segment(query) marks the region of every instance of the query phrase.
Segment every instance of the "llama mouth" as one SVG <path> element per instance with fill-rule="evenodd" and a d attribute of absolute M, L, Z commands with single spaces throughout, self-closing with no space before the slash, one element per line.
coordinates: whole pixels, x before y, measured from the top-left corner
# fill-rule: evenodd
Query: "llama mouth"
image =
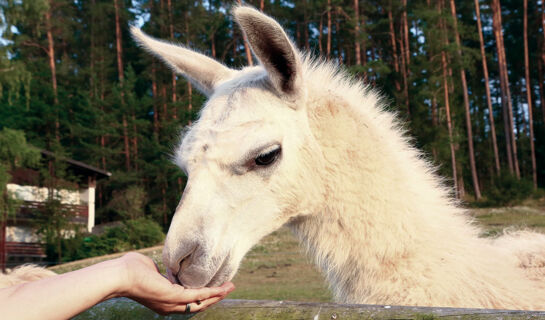
<path fill-rule="evenodd" d="M 218 286 L 222 284 L 226 281 L 231 280 L 226 278 L 226 274 L 227 276 L 230 272 L 230 268 L 227 265 L 230 260 L 229 258 L 230 256 L 228 253 L 224 258 L 221 265 L 220 266 L 217 270 L 213 277 L 211 279 L 206 285 L 206 287 L 209 287 Z"/>
<path fill-rule="evenodd" d="M 228 277 L 230 275 L 232 268 L 228 266 L 229 262 L 229 254 L 222 259 L 219 267 L 211 277 L 209 281 L 204 284 L 190 284 L 193 282 L 189 279 L 193 278 L 194 279 L 198 278 L 205 279 L 210 276 L 206 274 L 193 274 L 190 270 L 188 274 L 188 272 L 182 273 L 182 268 L 180 268 L 176 274 L 173 274 L 171 270 L 167 269 L 167 273 L 171 282 L 176 283 L 186 288 L 192 288 L 213 287 L 218 286 L 229 280 Z M 191 275 L 191 278 L 186 278 L 190 275 Z M 183 280 L 185 275 L 186 281 Z"/>

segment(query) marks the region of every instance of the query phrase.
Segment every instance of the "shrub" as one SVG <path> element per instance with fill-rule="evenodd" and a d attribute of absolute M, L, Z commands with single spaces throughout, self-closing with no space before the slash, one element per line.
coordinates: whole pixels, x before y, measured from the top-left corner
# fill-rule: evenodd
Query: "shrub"
<path fill-rule="evenodd" d="M 114 253 L 140 249 L 156 245 L 162 242 L 165 236 L 159 224 L 147 218 L 140 218 L 124 222 L 121 226 L 107 228 L 103 234 L 99 235 L 91 235 L 85 236 L 79 232 L 73 238 L 63 239 L 62 244 L 63 262 L 65 262 Z M 48 253 L 49 257 L 54 257 L 58 254 L 56 246 L 47 245 Z"/>
<path fill-rule="evenodd" d="M 508 174 L 503 174 L 495 180 L 495 185 L 493 186 L 487 191 L 485 204 L 489 206 L 510 206 L 519 204 L 524 200 L 532 196 L 533 194 L 533 187 L 532 182 L 524 179 L 517 179 L 514 175 Z"/>

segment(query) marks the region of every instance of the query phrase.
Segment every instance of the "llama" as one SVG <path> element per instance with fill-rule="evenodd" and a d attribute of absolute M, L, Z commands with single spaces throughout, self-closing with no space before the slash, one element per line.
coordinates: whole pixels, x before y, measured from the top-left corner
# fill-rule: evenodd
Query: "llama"
<path fill-rule="evenodd" d="M 50 270 L 34 265 L 29 264 L 25 264 L 14 269 L 8 273 L 4 274 L 0 272 L 0 289 L 23 283 L 35 281 L 50 277 L 56 275 L 56 273 Z"/>
<path fill-rule="evenodd" d="M 384 102 L 376 91 L 353 79 L 331 63 L 314 60 L 298 51 L 275 20 L 250 7 L 238 6 L 233 9 L 234 16 L 261 65 L 235 70 L 188 48 L 152 38 L 133 26 L 131 31 L 136 42 L 190 80 L 208 99 L 200 114 L 200 118 L 184 134 L 174 156 L 175 163 L 188 175 L 188 182 L 166 237 L 163 258 L 170 279 L 188 287 L 215 286 L 233 278 L 245 253 L 264 236 L 284 225 L 289 226 L 326 277 L 337 302 L 352 303 L 512 309 L 545 309 L 545 236 L 528 232 L 515 233 L 495 240 L 478 238 L 479 231 L 456 203 L 428 161 L 414 148 L 392 113 L 385 111 Z"/>

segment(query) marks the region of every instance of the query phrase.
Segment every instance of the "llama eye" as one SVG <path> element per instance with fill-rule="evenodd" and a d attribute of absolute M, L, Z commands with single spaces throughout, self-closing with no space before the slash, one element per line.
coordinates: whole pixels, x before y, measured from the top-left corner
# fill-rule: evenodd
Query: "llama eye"
<path fill-rule="evenodd" d="M 280 147 L 277 148 L 272 150 L 264 154 L 259 155 L 255 160 L 255 164 L 259 166 L 267 166 L 271 164 L 275 161 L 276 161 L 280 153 L 281 149 Z"/>

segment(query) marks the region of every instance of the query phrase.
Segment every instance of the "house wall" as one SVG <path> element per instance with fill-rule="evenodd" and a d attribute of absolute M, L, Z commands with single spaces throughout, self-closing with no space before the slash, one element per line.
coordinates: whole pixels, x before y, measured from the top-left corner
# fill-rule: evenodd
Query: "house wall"
<path fill-rule="evenodd" d="M 17 199 L 26 201 L 30 201 L 43 202 L 47 200 L 48 196 L 48 188 L 42 187 L 31 186 L 9 183 L 7 186 L 8 191 L 12 193 Z M 62 204 L 72 204 L 77 205 L 82 204 L 81 193 L 77 190 L 70 190 L 62 189 L 60 190 L 54 190 L 56 197 L 59 198 Z"/>
<path fill-rule="evenodd" d="M 25 226 L 6 226 L 6 241 L 11 242 L 22 242 L 31 243 L 40 242 L 40 239 L 33 228 Z"/>

